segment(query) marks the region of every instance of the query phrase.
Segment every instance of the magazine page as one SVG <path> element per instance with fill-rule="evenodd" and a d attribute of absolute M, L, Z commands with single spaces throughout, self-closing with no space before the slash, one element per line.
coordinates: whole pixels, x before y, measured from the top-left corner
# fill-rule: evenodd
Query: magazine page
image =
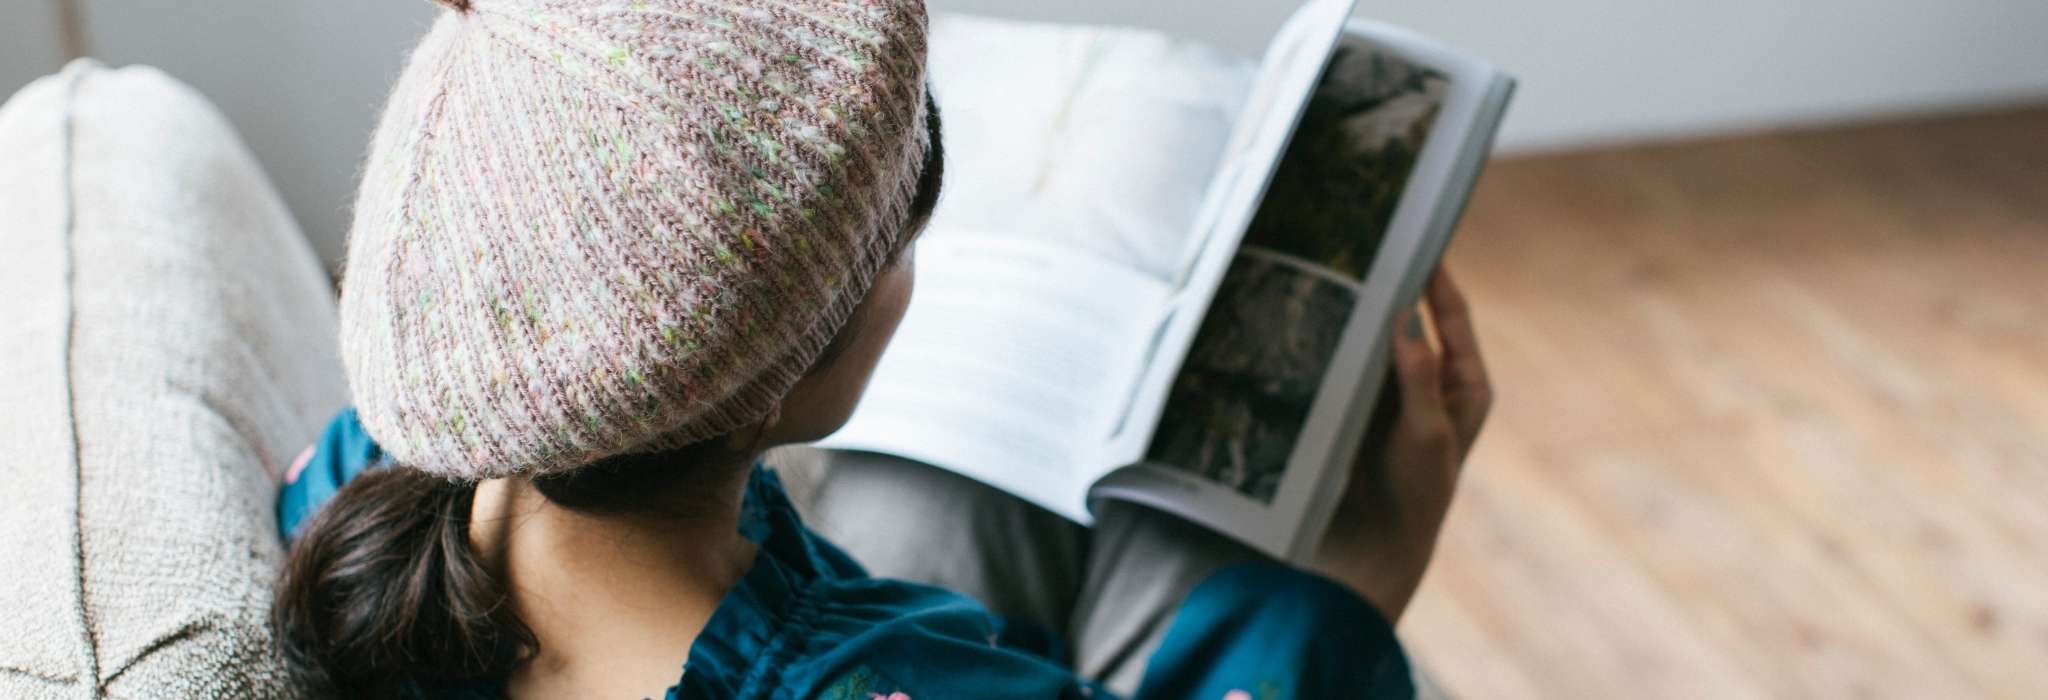
<path fill-rule="evenodd" d="M 1213 295 L 1220 283 L 1315 86 L 1354 0 L 1313 0 L 1298 10 L 1276 35 L 1262 59 L 1255 83 L 1190 232 L 1172 301 L 1152 329 L 1152 343 L 1147 347 L 1141 376 L 1122 405 L 1117 428 L 1105 450 L 1105 460 L 1121 466 L 1142 460 L 1181 360 L 1186 354 Z"/>
<path fill-rule="evenodd" d="M 1477 170 L 1460 166 L 1487 151 L 1500 111 L 1482 109 L 1495 81 L 1488 69 L 1419 62 L 1416 54 L 1359 32 L 1376 25 L 1360 24 L 1337 46 L 1275 174 L 1199 325 L 1188 352 L 1164 390 L 1166 398 L 1139 464 L 1103 478 L 1092 496 L 1143 501 L 1211 526 L 1279 557 L 1306 557 L 1333 508 L 1386 371 L 1386 329 L 1395 312 L 1411 303 L 1446 242 Z"/>
<path fill-rule="evenodd" d="M 917 284 L 910 310 L 849 426 L 820 445 L 864 449 L 912 458 L 992 484 L 1085 524 L 1083 494 L 1088 483 L 1116 465 L 1098 456 L 1108 432 L 1092 414 L 1119 406 L 1137 377 L 1132 359 L 1148 344 L 1139 337 L 1156 325 L 1181 247 L 1254 75 L 1249 61 L 1150 30 L 1037 23 L 964 16 L 938 16 L 931 41 L 933 90 L 945 117 L 948 175 L 944 196 L 917 246 Z"/>
<path fill-rule="evenodd" d="M 1169 297 L 1168 285 L 1153 275 L 1044 238 L 995 236 L 937 236 L 920 242 L 916 250 L 917 288 L 904 321 L 849 423 L 818 446 L 888 453 L 947 468 L 1019 496 L 1078 522 L 1092 522 L 1085 505 L 1087 486 L 1109 468 L 1099 455 L 1122 399 L 1136 374 L 1146 337 Z"/>
<path fill-rule="evenodd" d="M 1178 250 L 1203 248 L 1206 236 L 1178 236 L 1169 256 L 1112 256 L 1099 246 L 1079 245 L 1114 231 L 1076 230 L 1067 236 L 1037 235 L 1027 212 L 961 212 L 955 205 L 976 200 L 970 185 L 944 204 L 919 246 L 919 283 L 903 328 L 883 358 L 867 394 L 849 424 L 819 446 L 884 452 L 937 465 L 1009 491 L 1082 523 L 1093 522 L 1086 506 L 1087 488 L 1103 473 L 1134 460 L 1105 450 L 1125 419 L 1147 360 L 1171 327 L 1175 290 L 1189 278 Z M 1249 200 L 1257 194 L 1239 192 L 1247 182 L 1264 182 L 1353 0 L 1314 0 L 1297 13 L 1276 39 L 1251 86 L 1250 99 L 1264 104 L 1234 119 L 1216 176 L 1207 176 L 1192 231 L 1214 230 L 1222 193 Z M 1070 103 L 1095 85 L 1115 82 L 1103 70 L 1118 61 L 1096 41 L 1084 41 L 1080 52 L 1040 46 L 1058 56 L 1073 53 L 1073 80 L 1058 80 Z M 971 134 L 978 124 L 971 101 L 947 116 Z M 1173 50 L 1183 60 L 1207 60 L 1197 52 L 1170 49 L 1170 42 L 1151 41 L 1148 51 Z M 1206 258 L 1225 260 L 1235 245 L 1235 233 L 1225 237 Z M 1117 168 L 1158 160 L 1099 153 Z M 1158 183 L 1129 185 L 1123 196 L 1157 195 Z M 936 88 L 944 104 L 956 77 L 941 73 Z M 1145 220 L 1186 222 L 1185 214 L 1161 210 Z M 1047 178 L 1034 175 L 1029 193 L 1041 193 Z M 1019 27 L 1012 38 L 1031 42 L 1030 27 Z M 1221 265 L 1213 265 L 1203 291 L 1213 287 Z M 1004 216 L 975 227 L 973 216 Z M 1179 294 L 1184 308 L 1195 295 Z"/>

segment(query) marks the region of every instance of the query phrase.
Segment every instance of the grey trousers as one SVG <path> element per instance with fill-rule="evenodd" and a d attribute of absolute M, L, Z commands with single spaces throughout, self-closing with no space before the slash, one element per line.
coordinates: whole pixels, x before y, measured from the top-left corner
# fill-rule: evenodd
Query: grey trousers
<path fill-rule="evenodd" d="M 1106 504 L 1091 530 L 980 482 L 920 463 L 883 455 L 787 448 L 770 455 L 807 524 L 848 551 L 874 575 L 937 585 L 974 597 L 1004 617 L 1041 624 L 1060 633 L 1070 644 L 1073 668 L 1125 697 L 1135 693 L 1147 660 L 1160 643 L 1180 603 L 1195 585 L 1221 566 L 1263 558 L 1260 553 L 1182 519 L 1135 504 Z M 1417 672 L 1418 691 L 1429 682 Z M 1417 694 L 1434 697 L 1433 688 Z"/>

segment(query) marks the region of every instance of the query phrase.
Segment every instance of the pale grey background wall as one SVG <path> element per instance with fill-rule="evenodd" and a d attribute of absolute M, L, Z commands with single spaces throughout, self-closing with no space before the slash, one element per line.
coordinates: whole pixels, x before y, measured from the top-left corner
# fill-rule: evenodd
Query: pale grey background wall
<path fill-rule="evenodd" d="M 1525 79 L 1503 134 L 1503 147 L 1520 150 L 1660 138 L 2048 99 L 2048 0 L 1358 0 L 1359 14 L 1410 28 L 1490 58 Z M 1030 18 L 1085 18 L 1158 26 L 1251 54 L 1297 3 L 1293 0 L 1228 2 L 1173 0 L 930 0 L 934 6 Z"/>
<path fill-rule="evenodd" d="M 54 69 L 62 61 L 55 28 L 54 4 L 45 0 L 0 0 L 0 93 L 10 94 L 27 82 Z"/>
<path fill-rule="evenodd" d="M 150 63 L 192 84 L 223 109 L 258 156 L 329 266 L 340 260 L 355 179 L 378 109 L 408 50 L 439 8 L 424 0 L 206 0 L 202 3 L 155 0 L 82 0 L 91 53 L 111 64 Z"/>
<path fill-rule="evenodd" d="M 1361 0 L 1360 14 L 1402 24 L 1492 58 L 1522 76 L 1525 86 L 1502 137 L 1505 149 L 1521 150 L 1668 137 L 2048 99 L 2048 0 L 1426 0 Z M 254 148 L 324 255 L 332 262 L 338 254 L 353 177 L 377 107 L 407 48 L 437 9 L 425 0 L 80 0 L 92 52 L 113 63 L 151 62 L 194 84 L 220 104 Z M 1252 55 L 1296 3 L 1287 0 L 929 0 L 936 11 L 970 11 L 1026 18 L 1151 25 Z M 52 0 L 0 0 L 0 92 L 59 66 Z"/>

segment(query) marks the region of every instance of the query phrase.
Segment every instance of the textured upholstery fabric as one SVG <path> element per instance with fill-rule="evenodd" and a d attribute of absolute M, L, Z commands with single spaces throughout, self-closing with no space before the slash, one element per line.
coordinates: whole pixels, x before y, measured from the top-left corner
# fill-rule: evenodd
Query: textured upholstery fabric
<path fill-rule="evenodd" d="M 0 607 L 9 617 L 0 638 L 0 697 L 272 697 L 288 695 L 266 627 L 269 588 L 281 555 L 273 520 L 274 474 L 346 400 L 337 354 L 333 293 L 287 210 L 224 119 L 194 91 L 150 68 L 111 69 L 76 61 L 61 74 L 32 83 L 0 109 L 0 448 Z"/>

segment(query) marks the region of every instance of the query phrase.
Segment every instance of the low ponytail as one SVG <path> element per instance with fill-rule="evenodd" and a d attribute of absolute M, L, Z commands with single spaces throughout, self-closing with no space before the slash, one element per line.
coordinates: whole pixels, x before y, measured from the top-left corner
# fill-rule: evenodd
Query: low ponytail
<path fill-rule="evenodd" d="M 287 661 L 301 684 L 316 692 L 341 697 L 390 697 L 440 694 L 459 684 L 505 678 L 538 647 L 532 631 L 511 611 L 505 587 L 469 547 L 468 530 L 475 485 L 451 482 L 409 468 L 376 468 L 356 476 L 317 512 L 290 549 L 275 595 L 272 624 Z"/>

